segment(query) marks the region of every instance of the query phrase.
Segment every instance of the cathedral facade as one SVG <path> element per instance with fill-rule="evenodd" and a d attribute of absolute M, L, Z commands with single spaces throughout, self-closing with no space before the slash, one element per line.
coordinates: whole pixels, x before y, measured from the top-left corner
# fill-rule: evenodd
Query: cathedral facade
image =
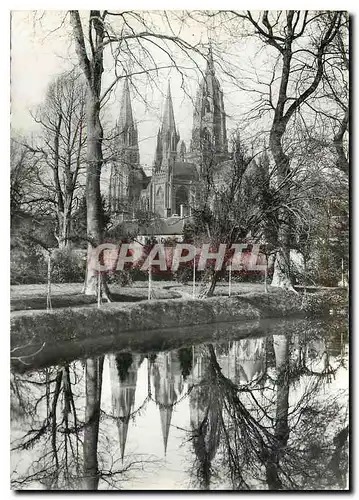
<path fill-rule="evenodd" d="M 116 159 L 111 166 L 109 194 L 109 204 L 112 214 L 126 213 L 130 218 L 138 208 L 154 213 L 163 218 L 175 216 L 185 217 L 191 215 L 191 211 L 198 203 L 203 175 L 203 165 L 209 157 L 218 164 L 229 159 L 226 125 L 226 117 L 223 101 L 223 94 L 218 80 L 215 74 L 213 60 L 210 55 L 204 75 L 198 89 L 193 116 L 193 124 L 191 141 L 188 149 L 181 139 L 176 124 L 171 93 L 170 82 L 168 85 L 161 125 L 159 129 L 151 176 L 146 175 L 140 164 L 137 129 L 133 115 L 128 80 L 125 81 L 120 110 L 120 118 L 117 124 L 118 145 Z"/>

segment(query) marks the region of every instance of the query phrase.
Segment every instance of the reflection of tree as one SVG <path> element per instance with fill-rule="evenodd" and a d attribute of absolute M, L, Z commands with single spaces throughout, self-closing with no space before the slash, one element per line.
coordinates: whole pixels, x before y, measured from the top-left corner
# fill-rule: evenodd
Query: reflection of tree
<path fill-rule="evenodd" d="M 285 335 L 273 336 L 273 344 L 275 353 L 276 365 L 277 390 L 276 407 L 276 413 L 274 427 L 274 439 L 266 454 L 266 478 L 269 489 L 273 490 L 282 489 L 283 485 L 279 476 L 280 460 L 285 452 L 290 431 L 288 424 L 289 394 L 289 338 Z"/>
<path fill-rule="evenodd" d="M 104 357 L 88 359 L 84 362 L 77 362 L 35 372 L 29 372 L 24 375 L 12 374 L 11 390 L 13 415 L 17 419 L 12 431 L 13 437 L 12 450 L 13 454 L 21 454 L 16 469 L 12 474 L 12 487 L 18 489 L 33 487 L 45 489 L 83 489 L 94 490 L 98 488 L 100 483 L 116 489 L 127 480 L 134 471 L 142 469 L 146 463 L 150 469 L 154 462 L 152 458 L 130 456 L 124 467 L 115 457 L 116 451 L 116 443 L 106 435 L 106 416 L 100 406 L 101 401 L 103 366 Z M 125 375 L 127 369 L 124 365 L 120 370 Z"/>
<path fill-rule="evenodd" d="M 97 358 L 90 358 L 86 360 L 86 400 L 85 421 L 83 447 L 83 458 L 84 462 L 83 469 L 84 476 L 83 485 L 83 489 L 90 490 L 97 490 L 100 476 L 98 466 L 98 455 L 97 450 L 98 446 L 99 428 L 101 402 L 102 380 L 104 356 Z"/>
<path fill-rule="evenodd" d="M 80 465 L 81 461 L 79 450 L 80 441 L 78 420 L 73 391 L 73 386 L 78 380 L 78 374 L 71 370 L 70 365 L 66 364 L 55 369 L 46 369 L 40 372 L 38 377 L 31 373 L 27 378 L 14 377 L 17 381 L 17 391 L 13 398 L 22 397 L 19 392 L 32 396 L 32 402 L 27 398 L 26 413 L 22 415 L 21 420 L 25 421 L 30 420 L 29 429 L 22 437 L 13 443 L 13 451 L 25 452 L 31 450 L 32 455 L 40 454 L 40 458 L 29 467 L 26 474 L 14 476 L 12 483 L 15 488 L 25 488 L 31 483 L 41 484 L 48 489 L 57 489 L 63 487 L 75 487 L 80 473 Z"/>
<path fill-rule="evenodd" d="M 266 487 L 273 490 L 284 489 L 328 489 L 344 487 L 346 474 L 346 439 L 348 432 L 341 400 L 345 394 L 341 393 L 328 394 L 324 387 L 332 381 L 328 376 L 328 367 L 325 341 L 319 357 L 321 361 L 321 369 L 300 371 L 290 351 L 293 345 L 291 336 L 275 335 L 272 340 L 276 371 L 265 377 L 265 385 L 261 385 L 258 378 L 240 386 L 224 374 L 226 362 L 225 357 L 216 355 L 216 348 L 210 343 L 201 361 L 206 367 L 192 392 L 191 397 L 196 394 L 202 410 L 201 417 L 194 427 L 191 419 L 192 429 L 191 433 L 195 454 L 194 468 L 197 482 L 202 489 L 209 489 L 212 475 L 218 474 L 223 480 L 230 478 L 232 489 L 259 489 Z M 208 448 L 209 440 L 221 459 L 221 465 L 213 468 L 213 456 Z M 330 370 L 334 375 L 340 364 L 336 367 L 331 365 Z M 233 366 L 233 373 L 239 370 Z"/>
<path fill-rule="evenodd" d="M 24 489 L 35 486 L 51 489 L 94 489 L 104 487 L 119 489 L 134 471 L 148 472 L 157 461 L 153 459 L 126 453 L 126 462 L 122 465 L 117 436 L 117 427 L 145 413 L 148 403 L 154 401 L 157 406 L 166 449 L 173 409 L 188 397 L 190 405 L 190 441 L 194 459 L 191 473 L 196 485 L 205 490 L 222 485 L 235 489 L 344 489 L 346 485 L 348 427 L 347 423 L 346 392 L 337 390 L 331 385 L 339 370 L 343 370 L 346 334 L 336 327 L 334 334 L 329 326 L 320 329 L 317 324 L 313 331 L 306 326 L 305 334 L 292 328 L 290 335 L 279 334 L 266 338 L 249 338 L 220 345 L 205 345 L 147 356 L 147 395 L 134 406 L 134 396 L 137 380 L 137 371 L 143 356 L 123 353 L 112 356 L 116 377 L 118 401 L 124 396 L 125 412 L 108 414 L 100 407 L 103 363 L 102 357 L 20 374 L 12 372 L 11 387 L 13 427 L 13 452 L 21 456 L 12 477 L 12 487 Z M 183 376 L 189 372 L 186 385 Z"/>
<path fill-rule="evenodd" d="M 190 419 L 192 432 L 192 436 L 191 440 L 195 454 L 195 460 L 194 467 L 195 475 L 201 489 L 209 490 L 213 471 L 212 466 L 212 462 L 216 454 L 219 442 L 220 436 L 219 416 L 222 410 L 221 405 L 222 401 L 216 390 L 216 385 L 213 385 L 213 368 L 207 355 L 197 357 L 197 364 L 193 367 L 192 378 L 192 390 L 190 396 Z"/>
<path fill-rule="evenodd" d="M 186 347 L 184 348 L 180 348 L 178 351 L 178 355 L 181 366 L 182 374 L 184 380 L 187 380 L 186 379 L 190 373 L 192 368 L 192 348 L 190 347 Z"/>

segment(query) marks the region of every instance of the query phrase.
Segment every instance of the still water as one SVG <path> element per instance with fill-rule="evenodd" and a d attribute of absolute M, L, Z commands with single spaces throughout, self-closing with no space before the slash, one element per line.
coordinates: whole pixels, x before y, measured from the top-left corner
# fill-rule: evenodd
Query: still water
<path fill-rule="evenodd" d="M 174 350 L 141 352 L 113 349 L 109 352 L 76 360 L 61 359 L 57 365 L 13 370 L 11 377 L 11 483 L 13 489 L 28 489 L 221 490 L 317 490 L 348 489 L 348 335 L 346 322 L 341 320 L 327 322 L 297 320 L 246 333 L 245 338 L 219 340 L 220 336 L 200 345 L 196 339 Z"/>

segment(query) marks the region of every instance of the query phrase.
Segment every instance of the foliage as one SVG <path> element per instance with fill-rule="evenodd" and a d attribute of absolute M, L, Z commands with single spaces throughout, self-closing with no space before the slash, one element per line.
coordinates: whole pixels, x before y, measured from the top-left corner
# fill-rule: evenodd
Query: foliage
<path fill-rule="evenodd" d="M 52 268 L 51 277 L 53 283 L 83 282 L 85 273 L 86 258 L 82 252 L 75 251 L 65 246 L 64 248 L 55 250 L 52 254 Z"/>
<path fill-rule="evenodd" d="M 34 243 L 22 241 L 22 244 L 18 244 L 17 246 L 12 248 L 10 256 L 11 281 L 11 285 L 26 284 L 45 283 L 47 279 L 47 263 L 45 258 L 43 249 Z"/>

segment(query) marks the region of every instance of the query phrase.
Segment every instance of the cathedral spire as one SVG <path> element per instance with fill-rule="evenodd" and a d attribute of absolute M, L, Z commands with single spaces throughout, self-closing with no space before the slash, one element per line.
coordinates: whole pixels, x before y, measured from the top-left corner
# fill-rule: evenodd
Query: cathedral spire
<path fill-rule="evenodd" d="M 180 138 L 176 128 L 170 85 L 170 81 L 168 81 L 167 95 L 165 101 L 161 127 L 158 134 L 155 158 L 154 164 L 155 170 L 168 169 L 175 160 L 177 155 L 177 146 Z"/>
<path fill-rule="evenodd" d="M 176 132 L 176 128 L 175 124 L 173 106 L 171 93 L 170 80 L 168 80 L 167 96 L 166 97 L 163 115 L 162 120 L 162 133 L 168 132 L 172 133 L 173 131 Z"/>
<path fill-rule="evenodd" d="M 121 103 L 120 110 L 120 115 L 118 123 L 120 130 L 123 130 L 130 127 L 134 127 L 134 123 L 132 109 L 130 93 L 128 78 L 126 76 L 124 83 Z"/>

